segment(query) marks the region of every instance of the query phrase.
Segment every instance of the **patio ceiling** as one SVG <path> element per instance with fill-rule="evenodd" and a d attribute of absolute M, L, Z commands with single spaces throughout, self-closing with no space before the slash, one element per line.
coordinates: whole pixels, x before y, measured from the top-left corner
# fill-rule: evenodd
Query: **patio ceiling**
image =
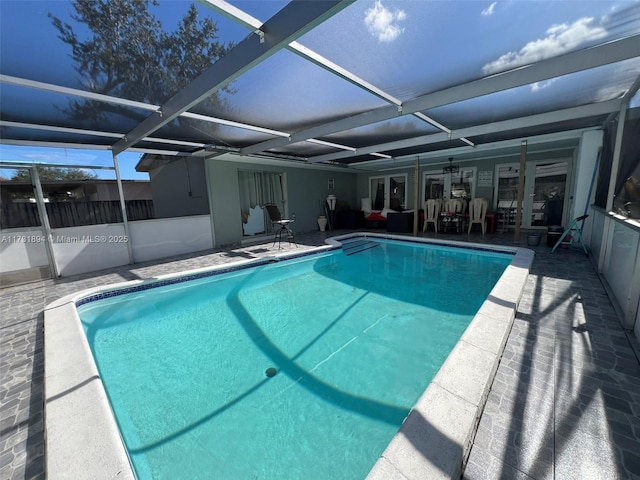
<path fill-rule="evenodd" d="M 71 3 L 34 1 L 0 2 L 0 133 L 2 143 L 9 144 L 111 149 L 115 155 L 128 150 L 160 155 L 215 156 L 292 160 L 319 166 L 382 169 L 418 158 L 442 160 L 453 153 L 462 158 L 487 149 L 503 150 L 523 139 L 539 138 L 538 143 L 578 137 L 584 129 L 599 128 L 637 91 L 640 77 L 640 3 L 624 1 L 515 2 L 339 1 L 266 2 L 206 0 L 196 4 L 199 17 L 215 21 L 221 41 L 234 43 L 228 53 L 202 71 L 183 88 L 165 92 L 161 102 L 152 102 L 143 96 L 127 98 L 93 88 L 70 58 L 70 47 L 60 40 L 48 13 L 70 24 L 80 36 L 88 35 L 86 26 L 75 23 Z M 189 2 L 163 1 L 150 8 L 168 32 L 187 11 Z M 90 105 L 96 117 L 73 115 L 69 105 Z"/>

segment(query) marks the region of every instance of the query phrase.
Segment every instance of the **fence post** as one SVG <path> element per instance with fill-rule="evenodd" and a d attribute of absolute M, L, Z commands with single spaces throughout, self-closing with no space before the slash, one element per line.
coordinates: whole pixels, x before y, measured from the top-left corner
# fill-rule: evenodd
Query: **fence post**
<path fill-rule="evenodd" d="M 124 230 L 127 241 L 126 242 L 129 260 L 129 264 L 134 263 L 133 253 L 131 243 L 131 236 L 129 228 L 128 220 L 121 178 L 118 160 L 116 154 L 113 154 L 113 160 L 116 176 L 117 185 L 119 194 L 119 198 Z"/>

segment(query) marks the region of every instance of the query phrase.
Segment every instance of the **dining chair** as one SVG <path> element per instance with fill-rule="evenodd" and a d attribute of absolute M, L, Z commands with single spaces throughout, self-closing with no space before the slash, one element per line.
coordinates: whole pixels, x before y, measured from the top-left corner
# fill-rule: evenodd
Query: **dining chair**
<path fill-rule="evenodd" d="M 470 233 L 473 224 L 480 224 L 482 229 L 482 234 L 484 235 L 486 231 L 486 215 L 488 206 L 488 202 L 486 198 L 474 198 L 469 205 L 469 222 L 468 233 Z"/>
<path fill-rule="evenodd" d="M 456 233 L 461 231 L 462 218 L 463 204 L 461 200 L 457 198 L 446 200 L 441 216 L 441 220 L 443 224 L 443 229 L 448 231 L 451 227 L 455 228 Z"/>
<path fill-rule="evenodd" d="M 424 204 L 424 219 L 423 232 L 427 232 L 427 227 L 429 223 L 433 223 L 434 227 L 435 233 L 438 233 L 438 226 L 440 211 L 440 201 L 433 199 L 428 199 Z"/>

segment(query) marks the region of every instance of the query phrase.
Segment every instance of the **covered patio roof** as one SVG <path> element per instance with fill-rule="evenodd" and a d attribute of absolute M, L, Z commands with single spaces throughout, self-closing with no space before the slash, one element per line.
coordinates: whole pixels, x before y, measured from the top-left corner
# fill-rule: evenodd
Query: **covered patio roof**
<path fill-rule="evenodd" d="M 121 88 L 104 83 L 105 71 L 91 77 L 88 65 L 81 66 L 52 23 L 54 17 L 69 25 L 82 42 L 92 35 L 70 3 L 54 1 L 1 2 L 0 103 L 1 142 L 7 144 L 108 149 L 117 155 L 128 150 L 164 156 L 250 156 L 257 161 L 278 159 L 320 166 L 376 170 L 420 160 L 441 161 L 451 155 L 464 158 L 481 151 L 514 149 L 525 138 L 542 150 L 555 142 L 562 148 L 574 142 L 585 129 L 601 128 L 634 96 L 640 83 L 640 3 L 624 1 L 578 2 L 514 2 L 318 1 L 266 2 L 206 0 L 196 4 L 198 18 L 215 21 L 220 41 L 231 46 L 217 61 L 198 70 L 184 87 L 165 90 L 155 101 L 141 89 L 125 97 Z M 148 7 L 168 33 L 180 27 L 175 23 L 188 12 L 189 2 L 162 2 Z"/>

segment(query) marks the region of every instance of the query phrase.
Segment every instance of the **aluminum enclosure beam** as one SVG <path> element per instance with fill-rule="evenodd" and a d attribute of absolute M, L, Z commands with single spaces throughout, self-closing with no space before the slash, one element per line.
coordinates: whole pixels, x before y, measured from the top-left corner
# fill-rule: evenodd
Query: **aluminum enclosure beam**
<path fill-rule="evenodd" d="M 51 92 L 64 95 L 80 97 L 105 103 L 109 103 L 147 110 L 153 111 L 157 111 L 160 107 L 146 103 L 124 99 L 103 94 L 81 90 L 73 88 L 60 86 L 48 83 L 20 78 L 3 74 L 0 74 L 0 83 Z"/>
<path fill-rule="evenodd" d="M 101 131 L 77 129 L 78 128 L 61 127 L 46 125 L 25 123 L 0 120 L 0 126 L 30 129 L 44 131 L 66 133 L 81 135 L 98 136 L 119 139 L 124 138 L 123 134 Z M 152 137 L 144 137 L 144 141 L 198 148 L 204 147 L 205 143 L 200 143 L 178 140 L 167 139 Z"/>
<path fill-rule="evenodd" d="M 391 104 L 398 106 L 402 105 L 402 101 L 353 73 L 312 50 L 295 41 L 287 45 L 287 49 L 298 55 L 302 58 L 313 63 L 323 69 L 380 98 Z M 245 27 L 250 29 L 257 30 L 261 28 L 262 22 L 243 11 L 223 0 L 203 0 L 218 12 L 233 21 L 239 23 Z M 448 133 L 450 130 L 445 126 L 425 115 L 420 113 L 413 114 L 422 121 L 426 122 L 439 129 Z"/>
<path fill-rule="evenodd" d="M 405 115 L 445 105 L 451 104 L 545 80 L 634 58 L 640 56 L 640 34 L 628 37 L 545 60 L 508 71 L 421 96 L 402 104 L 401 112 L 393 105 L 376 109 L 346 118 L 309 128 L 293 133 L 289 142 L 282 139 L 272 139 L 241 149 L 241 154 L 250 154 L 313 138 L 321 138 L 326 135 L 396 118 L 400 115 Z"/>
<path fill-rule="evenodd" d="M 29 169 L 32 184 L 35 190 L 36 202 L 38 206 L 38 211 L 41 222 L 41 227 L 44 234 L 46 252 L 51 270 L 52 276 L 55 278 L 61 276 L 55 259 L 55 254 L 53 250 L 53 240 L 52 231 L 46 209 L 42 187 L 38 172 L 36 167 L 32 165 Z"/>
<path fill-rule="evenodd" d="M 308 160 L 313 163 L 337 160 L 376 152 L 393 150 L 436 143 L 448 140 L 500 132 L 529 127 L 611 113 L 620 109 L 621 98 L 609 101 L 561 110 L 512 119 L 454 130 L 449 135 L 443 132 L 427 135 L 381 144 L 360 148 L 355 152 L 337 152 L 330 154 L 316 156 Z"/>
<path fill-rule="evenodd" d="M 410 167 L 417 155 L 421 161 L 427 161 L 427 163 L 421 163 L 421 167 L 432 163 L 431 160 L 436 160 L 435 164 L 441 165 L 445 165 L 444 158 L 451 156 L 456 156 L 458 161 L 471 161 L 471 158 L 463 158 L 472 152 L 476 154 L 479 152 L 488 152 L 508 148 L 512 149 L 519 148 L 521 144 L 521 138 L 516 138 L 483 144 L 479 144 L 472 148 L 468 146 L 454 147 L 442 150 L 432 151 L 417 154 L 415 153 L 394 157 L 390 160 L 380 159 L 370 160 L 366 160 L 349 164 L 349 168 L 366 169 L 376 169 L 378 172 L 405 166 Z M 599 127 L 584 128 L 560 132 L 550 133 L 526 137 L 529 146 L 564 140 L 578 140 L 585 131 L 596 129 Z M 497 156 L 505 156 L 503 154 Z"/>
<path fill-rule="evenodd" d="M 148 117 L 112 147 L 115 156 L 133 146 L 143 138 L 148 136 L 212 94 L 229 84 L 239 76 L 283 48 L 296 39 L 349 5 L 356 0 L 328 0 L 319 2 L 292 1 L 263 25 L 262 29 L 263 35 L 251 34 L 187 86 L 162 105 L 160 111 Z"/>
<path fill-rule="evenodd" d="M 4 83 L 21 87 L 57 93 L 101 102 L 146 110 L 154 112 L 158 112 L 161 107 L 153 104 L 129 100 L 116 97 L 67 87 L 63 87 L 48 83 L 36 81 L 0 74 L 0 83 Z M 274 130 L 224 119 L 204 115 L 190 112 L 183 112 L 180 116 L 193 119 L 245 129 L 258 132 L 265 133 L 276 136 L 289 137 L 289 133 Z M 124 134 L 119 134 L 120 137 L 124 137 Z M 22 124 L 21 127 L 28 128 L 23 126 L 28 124 Z"/>

